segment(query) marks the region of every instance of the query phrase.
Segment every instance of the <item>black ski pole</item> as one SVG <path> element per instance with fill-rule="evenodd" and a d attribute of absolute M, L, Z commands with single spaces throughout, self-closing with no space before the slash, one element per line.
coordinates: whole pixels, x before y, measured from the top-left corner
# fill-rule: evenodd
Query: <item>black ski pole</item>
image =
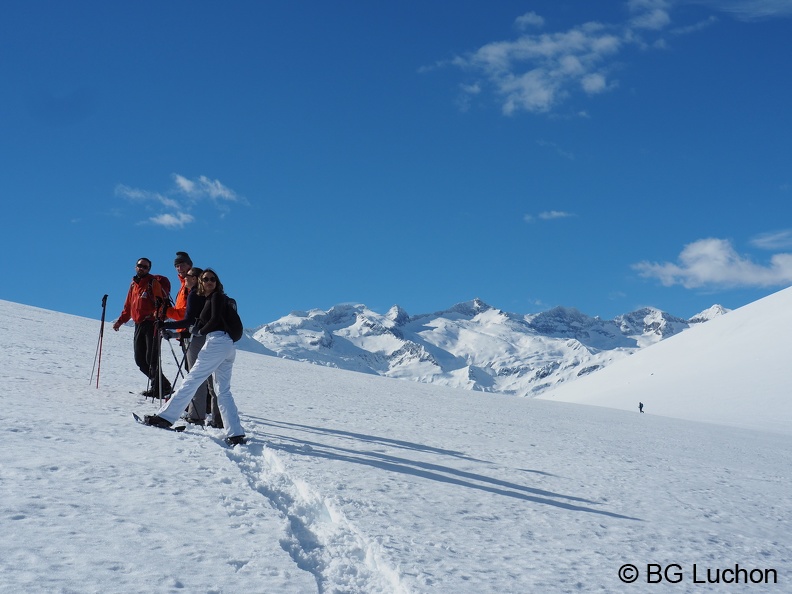
<path fill-rule="evenodd" d="M 155 362 L 157 357 L 157 333 L 156 326 L 152 327 L 151 344 L 147 354 L 149 366 L 148 369 L 147 392 L 150 392 L 146 397 L 147 400 L 149 394 L 152 398 L 152 402 L 155 398 L 156 385 L 155 375 L 157 370 Z"/>
<path fill-rule="evenodd" d="M 161 345 L 162 339 L 158 332 L 157 342 L 158 340 L 158 370 L 157 368 L 158 376 L 158 388 L 160 409 L 162 406 L 163 395 L 162 391 L 163 385 L 162 381 L 163 375 L 162 368 Z"/>
<path fill-rule="evenodd" d="M 95 354 L 94 366 L 92 367 L 92 371 L 90 383 L 93 381 L 93 370 L 97 369 L 96 380 L 96 388 L 99 389 L 99 382 L 101 366 L 101 358 L 103 339 L 103 334 L 106 312 L 106 304 L 108 296 L 106 293 L 102 299 L 102 310 L 100 330 L 96 353 Z M 97 363 L 98 358 L 98 368 L 96 367 Z"/>
<path fill-rule="evenodd" d="M 181 362 L 180 362 L 172 345 L 169 335 L 165 335 L 166 340 L 167 340 L 171 350 L 175 362 L 177 365 L 176 381 L 180 375 L 184 380 L 184 375 L 181 370 L 183 364 L 186 357 L 186 353 L 184 353 L 183 357 Z"/>
<path fill-rule="evenodd" d="M 157 353 L 157 368 L 156 370 L 160 409 L 162 406 L 162 401 L 163 397 L 162 390 L 162 367 L 161 346 L 162 338 L 161 333 L 157 327 L 156 322 L 154 327 Z M 161 320 L 161 316 L 162 300 L 158 297 L 155 302 L 155 316 L 156 320 Z"/>

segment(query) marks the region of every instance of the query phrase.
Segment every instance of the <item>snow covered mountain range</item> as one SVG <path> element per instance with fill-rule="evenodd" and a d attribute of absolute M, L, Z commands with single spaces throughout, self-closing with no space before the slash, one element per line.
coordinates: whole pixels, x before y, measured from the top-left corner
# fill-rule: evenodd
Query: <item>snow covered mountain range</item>
<path fill-rule="evenodd" d="M 558 307 L 538 314 L 523 315 L 506 312 L 475 299 L 440 312 L 411 316 L 399 306 L 394 306 L 384 315 L 372 311 L 364 305 L 338 305 L 328 310 L 296 311 L 278 320 L 255 329 L 251 334 L 268 352 L 284 358 L 355 371 L 467 389 L 524 396 L 535 396 L 560 384 L 600 369 L 641 349 L 727 312 L 718 304 L 686 321 L 654 308 L 645 308 L 607 320 L 591 317 L 571 308 Z"/>

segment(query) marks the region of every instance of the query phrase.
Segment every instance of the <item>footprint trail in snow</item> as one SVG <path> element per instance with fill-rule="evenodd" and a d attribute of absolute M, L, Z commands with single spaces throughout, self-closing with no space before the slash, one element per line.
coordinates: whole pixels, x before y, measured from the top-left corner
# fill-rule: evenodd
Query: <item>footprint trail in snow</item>
<path fill-rule="evenodd" d="M 238 466 L 252 489 L 263 497 L 284 517 L 285 531 L 279 543 L 301 570 L 311 573 L 315 577 L 319 594 L 342 592 L 350 594 L 388 593 L 405 594 L 409 591 L 402 583 L 398 572 L 384 561 L 378 544 L 369 540 L 329 501 L 303 481 L 291 475 L 279 457 L 258 440 L 252 440 L 248 445 L 230 450 L 228 455 Z"/>

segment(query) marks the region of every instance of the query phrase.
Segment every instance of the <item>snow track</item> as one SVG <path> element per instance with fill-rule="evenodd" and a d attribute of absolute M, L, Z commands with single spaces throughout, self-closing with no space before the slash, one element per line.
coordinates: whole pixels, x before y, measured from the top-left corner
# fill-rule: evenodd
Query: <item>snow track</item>
<path fill-rule="evenodd" d="M 369 540 L 329 501 L 300 479 L 292 476 L 279 456 L 259 441 L 253 440 L 246 447 L 229 450 L 228 457 L 238 465 L 251 488 L 266 499 L 285 519 L 285 533 L 279 544 L 291 557 L 299 569 L 308 572 L 314 576 L 319 594 L 390 593 L 405 594 L 409 591 L 402 583 L 398 572 L 384 561 L 378 544 Z"/>

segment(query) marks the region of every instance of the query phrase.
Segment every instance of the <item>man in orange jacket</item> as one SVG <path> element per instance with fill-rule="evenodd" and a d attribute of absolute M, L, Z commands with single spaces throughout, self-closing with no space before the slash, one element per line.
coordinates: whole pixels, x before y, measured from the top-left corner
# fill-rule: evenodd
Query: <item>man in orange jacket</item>
<path fill-rule="evenodd" d="M 193 264 L 187 252 L 176 252 L 174 264 L 181 284 L 173 306 L 168 308 L 167 313 L 167 317 L 173 320 L 178 321 L 183 320 L 185 316 L 187 307 L 187 290 L 185 286 L 187 273 L 192 268 Z M 182 350 L 186 352 L 186 345 L 184 339 L 189 337 L 189 329 L 185 328 L 179 330 L 180 343 Z"/>
<path fill-rule="evenodd" d="M 143 395 L 156 397 L 160 396 L 158 381 L 161 375 L 162 395 L 169 395 L 172 390 L 170 382 L 160 372 L 158 359 L 155 323 L 158 303 L 167 303 L 168 295 L 159 280 L 150 274 L 151 262 L 148 258 L 139 258 L 136 264 L 136 273 L 133 278 L 121 313 L 113 325 L 113 330 L 118 331 L 121 325 L 132 319 L 135 324 L 133 346 L 135 361 L 140 370 L 151 380 L 151 387 Z"/>

